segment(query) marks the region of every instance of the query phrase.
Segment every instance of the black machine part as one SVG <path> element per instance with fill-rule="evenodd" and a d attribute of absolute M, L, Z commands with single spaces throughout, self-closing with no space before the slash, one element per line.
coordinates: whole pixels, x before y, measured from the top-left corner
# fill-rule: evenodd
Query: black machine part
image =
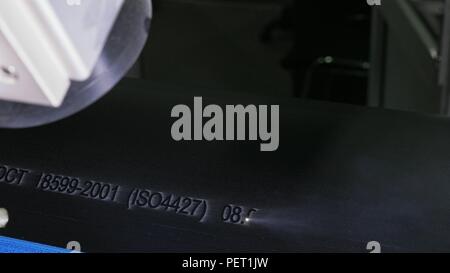
<path fill-rule="evenodd" d="M 366 246 L 369 241 L 379 241 L 383 252 L 440 252 L 450 250 L 450 144 L 450 122 L 448 118 L 335 104 L 245 96 L 216 95 L 204 98 L 204 104 L 280 104 L 280 148 L 274 152 L 260 152 L 257 142 L 176 142 L 171 138 L 170 129 L 174 120 L 170 117 L 172 106 L 179 104 L 192 104 L 193 98 L 200 90 L 175 92 L 173 87 L 160 86 L 137 80 L 125 80 L 96 105 L 64 121 L 32 129 L 1 130 L 0 170 L 16 170 L 13 181 L 0 180 L 0 206 L 8 209 L 10 220 L 8 226 L 0 231 L 1 235 L 63 247 L 70 241 L 79 241 L 84 252 L 152 252 L 156 251 L 195 252 L 367 252 Z M 69 193 L 62 183 L 67 176 L 74 180 L 74 192 Z M 91 193 L 92 187 L 107 189 L 103 195 Z M 163 201 L 170 196 L 171 203 L 164 207 Z M 51 178 L 43 187 L 42 176 Z M 178 210 L 174 202 L 181 197 Z M 20 179 L 20 171 L 27 173 Z"/>

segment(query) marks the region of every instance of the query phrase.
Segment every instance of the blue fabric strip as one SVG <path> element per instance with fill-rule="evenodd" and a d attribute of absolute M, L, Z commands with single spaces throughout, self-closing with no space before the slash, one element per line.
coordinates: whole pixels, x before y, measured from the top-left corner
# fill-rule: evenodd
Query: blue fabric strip
<path fill-rule="evenodd" d="M 0 236 L 0 253 L 70 253 L 71 251 L 67 249 L 49 246 L 37 243 L 20 240 L 7 237 Z"/>

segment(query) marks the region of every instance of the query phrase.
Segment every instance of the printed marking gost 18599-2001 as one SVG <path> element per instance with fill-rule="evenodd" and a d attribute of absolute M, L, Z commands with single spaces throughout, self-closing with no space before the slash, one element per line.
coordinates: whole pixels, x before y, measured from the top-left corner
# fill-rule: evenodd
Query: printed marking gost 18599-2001
<path fill-rule="evenodd" d="M 110 183 L 103 182 L 71 176 L 61 175 L 48 172 L 39 172 L 28 169 L 20 168 L 4 165 L 0 165 L 0 184 L 28 188 L 42 192 L 48 192 L 70 196 L 125 205 L 128 210 L 141 209 L 152 211 L 159 211 L 170 214 L 198 219 L 199 222 L 205 222 L 209 219 L 226 223 L 238 225 L 248 225 L 255 215 L 258 210 L 256 208 L 248 207 L 227 203 L 220 204 L 217 208 L 211 209 L 212 203 L 205 199 L 195 197 L 180 195 L 163 191 L 158 191 L 148 188 L 138 188 Z"/>

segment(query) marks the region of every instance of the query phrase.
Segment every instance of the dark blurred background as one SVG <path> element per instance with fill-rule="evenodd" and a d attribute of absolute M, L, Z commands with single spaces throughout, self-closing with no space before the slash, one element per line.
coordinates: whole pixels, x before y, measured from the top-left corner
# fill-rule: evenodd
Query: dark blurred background
<path fill-rule="evenodd" d="M 447 69 L 441 63 L 446 50 L 442 51 L 444 0 L 402 0 L 380 1 L 380 5 L 369 5 L 378 1 L 354 0 L 337 1 L 331 0 L 297 1 L 290 0 L 154 0 L 154 14 L 150 39 L 134 75 L 155 83 L 178 88 L 200 89 L 203 96 L 213 92 L 238 92 L 328 101 L 423 112 L 447 114 L 447 94 L 445 80 L 439 79 L 439 74 L 446 74 Z"/>
<path fill-rule="evenodd" d="M 225 91 L 230 92 L 242 92 L 281 96 L 307 96 L 312 98 L 350 102 L 361 104 L 365 102 L 365 86 L 367 82 L 367 71 L 362 67 L 360 62 L 367 62 L 368 58 L 370 19 L 370 8 L 365 1 L 356 0 L 336 1 L 326 1 L 328 6 L 324 8 L 323 1 L 255 0 L 154 0 L 154 16 L 149 44 L 145 50 L 143 62 L 143 73 L 145 78 L 154 82 L 201 89 L 205 92 Z M 318 59 L 328 56 L 342 59 L 343 64 L 335 67 L 317 64 Z M 336 91 L 341 82 L 351 80 L 351 86 L 344 94 Z M 305 75 L 309 74 L 306 82 Z"/>

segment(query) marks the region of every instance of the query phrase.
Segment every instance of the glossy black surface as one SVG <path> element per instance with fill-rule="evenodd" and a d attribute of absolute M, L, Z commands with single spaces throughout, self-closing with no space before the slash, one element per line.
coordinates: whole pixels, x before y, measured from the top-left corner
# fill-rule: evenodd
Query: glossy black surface
<path fill-rule="evenodd" d="M 87 110 L 65 120 L 39 128 L 0 131 L 0 164 L 42 172 L 47 172 L 116 184 L 130 188 L 137 187 L 207 200 L 209 210 L 202 222 L 195 218 L 161 210 L 136 209 L 128 210 L 126 203 L 114 203 L 36 190 L 31 178 L 20 187 L 0 182 L 0 206 L 9 209 L 10 223 L 0 234 L 57 246 L 65 246 L 68 241 L 79 241 L 86 252 L 111 251 L 271 251 L 367 252 L 366 245 L 368 241 L 380 241 L 383 251 L 448 251 L 450 247 L 450 136 L 450 123 L 447 118 L 334 104 L 233 95 L 216 95 L 203 98 L 205 104 L 280 104 L 280 146 L 277 152 L 259 152 L 259 142 L 173 142 L 170 133 L 171 124 L 170 111 L 175 104 L 193 104 L 193 95 L 201 95 L 202 90 L 184 90 L 137 81 L 125 80 L 105 98 Z M 220 211 L 227 203 L 258 209 L 249 223 L 236 225 L 221 222 Z"/>

